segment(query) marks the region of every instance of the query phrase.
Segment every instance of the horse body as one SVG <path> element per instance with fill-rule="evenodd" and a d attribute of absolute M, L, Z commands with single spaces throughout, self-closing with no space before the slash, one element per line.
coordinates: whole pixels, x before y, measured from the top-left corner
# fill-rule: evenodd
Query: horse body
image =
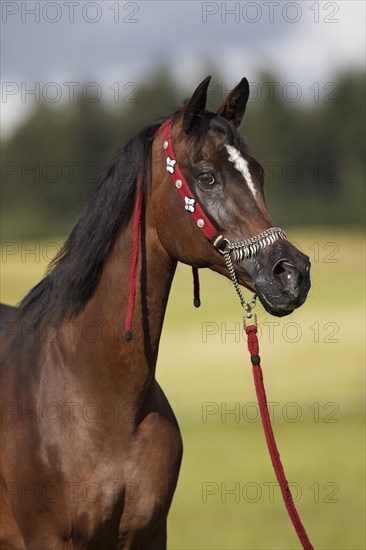
<path fill-rule="evenodd" d="M 182 443 L 177 422 L 165 396 L 155 379 L 155 368 L 159 341 L 166 303 L 176 263 L 164 257 L 147 235 L 146 274 L 146 303 L 142 303 L 140 290 L 136 297 L 136 310 L 147 308 L 143 315 L 145 327 L 138 323 L 134 327 L 134 350 L 124 341 L 121 320 L 127 308 L 126 296 L 119 290 L 127 286 L 129 265 L 119 261 L 121 255 L 113 252 L 104 269 L 98 288 L 83 311 L 70 322 L 63 324 L 53 333 L 49 326 L 32 333 L 21 325 L 14 337 L 21 338 L 21 344 L 11 354 L 12 362 L 5 365 L 2 375 L 4 425 L 2 449 L 4 453 L 4 495 L 7 507 L 2 523 L 12 525 L 16 522 L 22 526 L 19 547 L 39 549 L 72 547 L 79 548 L 163 548 L 166 534 L 165 520 L 177 481 L 182 451 Z M 122 245 L 118 240 L 114 249 L 121 250 Z M 9 340 L 7 346 L 14 346 L 14 341 Z M 149 343 L 143 341 L 148 333 Z"/>
<path fill-rule="evenodd" d="M 155 378 L 155 370 L 166 305 L 177 262 L 182 261 L 196 267 L 207 267 L 228 276 L 221 254 L 208 244 L 182 206 L 164 167 L 163 141 L 155 126 L 150 128 L 131 145 L 127 145 L 122 156 L 107 175 L 85 214 L 74 229 L 49 275 L 26 297 L 20 309 L 7 308 L 3 310 L 2 419 L 1 471 L 2 487 L 1 548 L 34 550 L 81 549 L 165 549 L 166 545 L 166 520 L 178 477 L 182 453 L 182 440 L 174 414 Z M 173 128 L 177 157 L 186 175 L 195 170 L 195 190 L 210 216 L 233 236 L 251 234 L 268 228 L 273 224 L 266 212 L 261 190 L 244 189 L 224 148 L 244 114 L 248 91 L 242 80 L 220 109 L 218 117 L 203 114 L 208 82 L 206 79 L 176 116 Z M 260 252 L 257 259 L 246 260 L 236 267 L 239 282 L 263 295 L 263 305 L 277 315 L 287 314 L 304 301 L 309 287 L 308 260 L 286 240 Z M 123 323 L 129 310 L 130 244 L 133 239 L 133 207 L 136 197 L 136 184 L 142 171 L 145 183 L 139 242 L 138 272 L 132 342 L 124 340 Z M 213 183 L 200 175 L 208 164 L 218 166 L 209 170 L 223 183 L 209 194 L 207 185 Z M 224 179 L 236 181 L 229 202 L 231 211 L 225 210 Z M 206 125 L 196 143 L 189 140 L 203 120 Z M 256 183 L 261 176 L 253 160 L 252 175 Z"/>

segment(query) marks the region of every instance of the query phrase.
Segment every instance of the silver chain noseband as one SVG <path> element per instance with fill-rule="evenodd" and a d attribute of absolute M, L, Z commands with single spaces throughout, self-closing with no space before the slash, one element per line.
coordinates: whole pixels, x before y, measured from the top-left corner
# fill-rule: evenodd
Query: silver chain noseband
<path fill-rule="evenodd" d="M 241 261 L 245 259 L 252 259 L 257 253 L 268 245 L 270 245 L 280 238 L 283 239 L 287 239 L 285 232 L 281 228 L 273 227 L 261 233 L 244 241 L 241 241 L 233 243 L 228 242 L 227 248 L 231 252 L 233 252 L 233 259 L 237 261 Z"/>
<path fill-rule="evenodd" d="M 272 227 L 257 235 L 246 240 L 232 243 L 226 238 L 227 245 L 222 253 L 230 276 L 239 299 L 243 308 L 246 312 L 248 318 L 252 317 L 251 310 L 256 306 L 256 294 L 251 301 L 246 301 L 241 291 L 232 261 L 231 252 L 234 260 L 238 262 L 247 259 L 252 259 L 259 251 L 272 244 L 279 239 L 287 239 L 285 232 L 280 228 L 276 227 Z"/>

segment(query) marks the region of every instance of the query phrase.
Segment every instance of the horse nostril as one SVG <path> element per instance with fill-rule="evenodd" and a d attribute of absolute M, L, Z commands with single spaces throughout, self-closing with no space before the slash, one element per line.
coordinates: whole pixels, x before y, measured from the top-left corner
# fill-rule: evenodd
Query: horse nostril
<path fill-rule="evenodd" d="M 274 266 L 272 270 L 273 275 L 280 283 L 283 288 L 293 293 L 295 293 L 298 288 L 301 278 L 301 274 L 298 268 L 285 259 L 280 259 Z"/>

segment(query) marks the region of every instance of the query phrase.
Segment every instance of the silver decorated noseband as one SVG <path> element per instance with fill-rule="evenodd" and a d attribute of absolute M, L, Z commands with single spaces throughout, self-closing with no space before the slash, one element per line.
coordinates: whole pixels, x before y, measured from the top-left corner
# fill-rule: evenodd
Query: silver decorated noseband
<path fill-rule="evenodd" d="M 288 240 L 285 233 L 280 227 L 272 227 L 259 234 L 242 241 L 232 243 L 226 238 L 227 245 L 223 253 L 231 253 L 234 260 L 239 262 L 240 261 L 253 258 L 259 251 L 272 244 L 279 239 Z"/>

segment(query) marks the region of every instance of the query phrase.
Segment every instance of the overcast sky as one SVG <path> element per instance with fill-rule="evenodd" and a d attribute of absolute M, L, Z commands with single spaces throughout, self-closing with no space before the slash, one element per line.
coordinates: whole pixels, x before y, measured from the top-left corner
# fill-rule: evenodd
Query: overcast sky
<path fill-rule="evenodd" d="M 114 83 L 118 81 L 121 94 L 133 93 L 133 88 L 122 89 L 125 84 L 131 82 L 141 83 L 158 65 L 165 63 L 172 66 L 172 73 L 182 86 L 182 97 L 206 76 L 203 72 L 207 59 L 214 59 L 223 74 L 229 87 L 244 76 L 255 83 L 259 70 L 269 67 L 282 83 L 295 82 L 301 87 L 303 100 L 311 100 L 312 92 L 308 89 L 317 81 L 322 86 L 333 79 L 339 70 L 365 67 L 365 2 L 348 0 L 335 2 L 309 1 L 294 2 L 278 1 L 245 2 L 157 1 L 122 2 L 117 0 L 91 1 L 3 1 L 1 5 L 1 68 L 2 92 L 1 111 L 3 132 L 8 134 L 35 103 L 35 96 L 24 94 L 26 90 L 39 88 L 38 100 L 43 90 L 48 98 L 70 99 L 70 86 L 64 82 L 97 82 L 110 98 L 117 92 Z"/>

